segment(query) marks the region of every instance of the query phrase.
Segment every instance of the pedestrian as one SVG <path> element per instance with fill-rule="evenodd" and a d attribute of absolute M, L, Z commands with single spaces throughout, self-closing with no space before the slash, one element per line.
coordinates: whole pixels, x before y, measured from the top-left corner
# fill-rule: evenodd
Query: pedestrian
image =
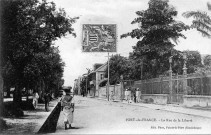
<path fill-rule="evenodd" d="M 111 91 L 110 98 L 110 100 L 114 101 L 114 95 L 113 91 Z"/>
<path fill-rule="evenodd" d="M 129 86 L 127 93 L 127 95 L 128 103 L 132 103 L 131 100 L 131 96 L 132 96 L 131 92 L 131 88 Z"/>
<path fill-rule="evenodd" d="M 84 98 L 85 94 L 84 90 L 83 89 L 82 94 Z"/>
<path fill-rule="evenodd" d="M 126 89 L 125 92 L 125 99 L 127 102 L 128 98 L 128 89 Z"/>
<path fill-rule="evenodd" d="M 72 128 L 72 125 L 71 125 L 73 122 L 74 106 L 74 100 L 73 93 L 70 93 L 70 92 L 69 88 L 68 90 L 65 90 L 63 91 L 63 95 L 61 99 L 62 113 L 64 117 L 65 130 L 69 128 Z"/>
<path fill-rule="evenodd" d="M 141 98 L 141 92 L 138 87 L 136 90 L 136 99 L 138 103 L 140 102 Z"/>
<path fill-rule="evenodd" d="M 49 92 L 48 94 L 47 91 L 44 95 L 45 109 L 48 113 L 49 109 L 49 103 L 52 98 Z"/>
<path fill-rule="evenodd" d="M 38 100 L 39 96 L 37 92 L 34 92 L 33 95 L 33 103 L 32 103 L 35 110 L 37 108 Z"/>
<path fill-rule="evenodd" d="M 136 103 L 136 88 L 135 91 L 133 93 L 134 103 Z"/>

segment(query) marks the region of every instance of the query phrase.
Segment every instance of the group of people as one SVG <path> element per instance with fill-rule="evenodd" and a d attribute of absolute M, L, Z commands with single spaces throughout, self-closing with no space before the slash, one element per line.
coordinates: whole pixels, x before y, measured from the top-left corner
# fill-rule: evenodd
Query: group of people
<path fill-rule="evenodd" d="M 45 105 L 45 110 L 48 111 L 49 111 L 49 103 L 52 99 L 52 98 L 50 94 L 51 93 L 48 93 L 46 92 L 43 97 L 43 98 Z M 32 102 L 34 109 L 38 109 L 37 108 L 39 96 L 37 92 L 34 92 L 33 95 L 33 101 Z"/>
<path fill-rule="evenodd" d="M 61 101 L 61 110 L 64 118 L 65 130 L 69 128 L 72 128 L 73 119 L 74 107 L 74 102 L 73 93 L 70 92 L 70 89 L 65 89 L 67 90 L 63 90 L 63 95 L 60 101 Z M 49 103 L 52 99 L 51 95 L 49 94 L 51 93 L 46 93 L 43 95 L 43 99 L 45 104 L 45 110 L 48 111 L 49 111 Z M 32 104 L 33 104 L 35 110 L 37 108 L 39 96 L 37 92 L 34 92 L 33 95 L 33 100 Z"/>
<path fill-rule="evenodd" d="M 136 104 L 136 102 L 140 102 L 141 100 L 141 92 L 139 88 L 135 88 L 135 91 L 132 92 L 130 88 L 129 88 L 125 90 L 125 100 L 129 103 L 131 103 L 133 100 Z"/>

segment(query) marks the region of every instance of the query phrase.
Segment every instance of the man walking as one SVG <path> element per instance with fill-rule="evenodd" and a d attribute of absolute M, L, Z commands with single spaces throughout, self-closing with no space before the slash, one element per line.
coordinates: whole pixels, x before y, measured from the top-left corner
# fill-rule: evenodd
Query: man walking
<path fill-rule="evenodd" d="M 45 109 L 48 113 L 49 109 L 49 103 L 51 99 L 50 93 L 48 93 L 46 92 L 44 96 L 45 108 Z"/>

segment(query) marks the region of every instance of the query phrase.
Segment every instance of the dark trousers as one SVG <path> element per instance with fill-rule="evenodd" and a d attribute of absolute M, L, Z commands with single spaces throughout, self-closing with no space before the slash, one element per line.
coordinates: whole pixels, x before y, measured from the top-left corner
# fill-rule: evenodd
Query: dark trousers
<path fill-rule="evenodd" d="M 48 111 L 49 109 L 49 102 L 45 102 L 45 110 Z"/>

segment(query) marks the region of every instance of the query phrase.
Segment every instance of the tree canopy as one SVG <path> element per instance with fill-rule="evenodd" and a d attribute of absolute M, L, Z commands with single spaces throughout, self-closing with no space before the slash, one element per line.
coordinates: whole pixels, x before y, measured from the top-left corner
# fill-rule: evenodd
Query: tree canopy
<path fill-rule="evenodd" d="M 147 10 L 137 11 L 136 13 L 138 17 L 133 20 L 131 24 L 138 24 L 140 28 L 137 28 L 128 33 L 121 35 L 121 39 L 122 38 L 130 36 L 130 37 L 140 39 L 134 47 L 133 45 L 133 51 L 130 55 L 130 58 L 134 60 L 139 65 L 133 65 L 140 68 L 140 63 L 144 64 L 143 65 L 144 71 L 144 78 L 148 78 L 155 77 L 160 74 L 164 72 L 169 69 L 169 64 L 168 60 L 170 56 L 173 56 L 177 54 L 177 50 L 173 49 L 179 37 L 186 38 L 181 32 L 190 28 L 181 21 L 177 21 L 173 18 L 177 16 L 177 12 L 174 7 L 169 5 L 167 0 L 150 0 L 148 4 L 149 6 Z M 141 75 L 135 78 L 140 80 Z M 174 41 L 174 45 L 172 41 Z"/>
<path fill-rule="evenodd" d="M 1 0 L 2 8 L 2 15 L 1 19 L 2 29 L 2 45 L 4 73 L 4 79 L 12 83 L 11 85 L 15 86 L 19 94 L 23 87 L 35 87 L 36 91 L 39 87 L 43 87 L 43 89 L 50 89 L 49 86 L 61 84 L 62 80 L 64 63 L 61 59 L 57 48 L 53 47 L 53 42 L 58 39 L 69 34 L 76 36 L 73 29 L 72 24 L 76 22 L 77 17 L 73 18 L 68 17 L 64 9 L 56 9 L 55 3 L 44 0 L 41 1 L 37 0 Z M 20 98 L 20 94 L 18 97 Z"/>
<path fill-rule="evenodd" d="M 123 75 L 124 77 L 124 79 L 129 79 L 129 75 L 131 70 L 130 69 L 130 63 L 127 58 L 119 55 L 115 55 L 110 58 L 109 67 L 109 72 L 111 76 L 110 75 L 109 81 L 111 85 L 115 84 L 120 82 L 120 76 Z M 108 77 L 108 66 L 105 71 L 106 73 L 105 72 L 105 77 Z"/>
<path fill-rule="evenodd" d="M 196 28 L 198 32 L 199 31 L 202 35 L 202 36 L 206 37 L 211 38 L 211 18 L 210 14 L 204 11 L 199 11 L 199 10 L 197 11 L 188 11 L 183 13 L 183 15 L 184 17 L 189 18 L 193 17 L 192 23 L 191 26 L 192 28 Z M 209 3 L 207 3 L 208 10 L 211 11 L 211 4 Z"/>

